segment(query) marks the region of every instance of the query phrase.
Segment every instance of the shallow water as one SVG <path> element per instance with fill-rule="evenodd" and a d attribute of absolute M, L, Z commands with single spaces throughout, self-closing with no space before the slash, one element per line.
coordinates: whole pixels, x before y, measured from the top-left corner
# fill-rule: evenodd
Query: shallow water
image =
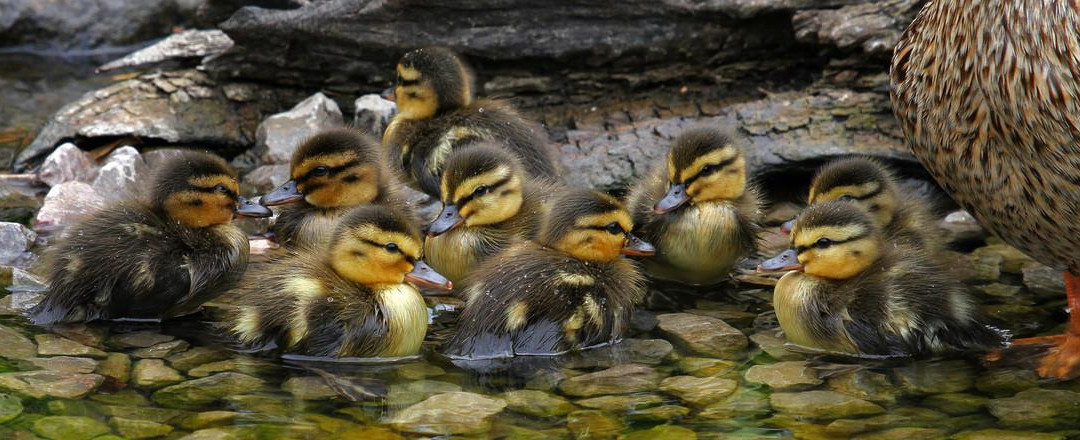
<path fill-rule="evenodd" d="M 429 297 L 433 319 L 423 357 L 379 363 L 325 362 L 236 351 L 220 338 L 212 319 L 226 304 L 210 304 L 202 315 L 169 324 L 99 323 L 55 330 L 69 340 L 53 338 L 16 315 L 0 319 L 4 358 L 0 362 L 0 391 L 17 399 L 0 396 L 0 438 L 78 438 L 85 433 L 178 438 L 388 438 L 448 435 L 487 438 L 690 438 L 897 438 L 1001 438 L 1007 429 L 1022 438 L 1080 438 L 1080 382 L 1040 382 L 1030 370 L 996 367 L 990 370 L 974 360 L 958 359 L 890 363 L 812 358 L 784 350 L 768 305 L 769 288 L 744 283 L 688 292 L 665 289 L 664 301 L 654 294 L 653 306 L 679 307 L 709 324 L 694 330 L 712 345 L 705 349 L 655 325 L 657 318 L 671 328 L 671 311 L 642 312 L 635 318 L 633 335 L 621 344 L 555 358 L 521 358 L 510 361 L 452 362 L 434 353 L 453 326 L 455 301 Z M 1059 298 L 1028 292 L 1017 275 L 1006 274 L 993 285 L 1022 287 L 1003 298 L 986 297 L 987 308 L 1020 306 L 1056 310 Z M 1061 313 L 1048 313 L 1040 319 L 1011 324 L 1022 337 L 1063 323 Z M 37 368 L 35 362 L 53 369 L 69 368 L 68 373 L 27 378 L 41 382 L 30 391 L 14 380 Z M 751 337 L 747 346 L 715 324 L 717 317 Z M 53 382 L 97 380 L 88 370 L 106 377 L 99 386 Z M 64 354 L 93 361 L 69 360 L 43 363 L 40 358 Z M 40 394 L 86 393 L 86 397 L 68 399 Z M 21 402 L 22 410 L 4 409 L 14 400 Z"/>

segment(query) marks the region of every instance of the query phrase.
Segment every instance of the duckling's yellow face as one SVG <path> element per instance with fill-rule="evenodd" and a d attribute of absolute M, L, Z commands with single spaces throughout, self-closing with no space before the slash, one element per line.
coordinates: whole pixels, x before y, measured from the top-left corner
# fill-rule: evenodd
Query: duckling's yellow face
<path fill-rule="evenodd" d="M 797 224 L 792 233 L 792 243 L 797 253 L 797 258 L 805 273 L 822 278 L 840 280 L 852 277 L 862 272 L 881 256 L 880 240 L 871 229 L 861 224 L 829 225 L 802 227 Z"/>
<path fill-rule="evenodd" d="M 628 247 L 632 247 L 634 238 L 629 233 L 633 228 L 631 217 L 624 211 L 620 210 L 606 213 L 582 216 L 576 219 L 573 227 L 559 240 L 552 247 L 580 260 L 603 262 L 613 261 L 624 253 L 633 253 L 625 251 Z"/>
<path fill-rule="evenodd" d="M 399 117 L 405 120 L 417 120 L 431 118 L 438 111 L 439 97 L 431 81 L 425 78 L 419 70 L 413 67 L 409 67 L 399 64 L 396 68 L 397 76 L 394 88 L 394 99 L 396 103 Z"/>
<path fill-rule="evenodd" d="M 401 232 L 384 230 L 372 224 L 361 224 L 344 231 L 335 239 L 331 246 L 330 255 L 331 266 L 342 278 L 371 287 L 376 287 L 403 283 L 407 274 L 411 272 L 417 264 L 421 251 L 421 244 L 418 238 Z"/>
<path fill-rule="evenodd" d="M 894 192 L 881 181 L 872 180 L 863 183 L 844 185 L 828 188 L 811 187 L 808 199 L 810 205 L 834 201 L 849 201 L 857 204 L 868 211 L 873 217 L 879 228 L 883 228 L 892 222 L 898 202 Z"/>
<path fill-rule="evenodd" d="M 317 207 L 328 208 L 348 207 L 371 203 L 379 196 L 379 171 L 376 165 L 362 162 L 356 153 L 347 151 L 314 156 L 304 159 L 291 169 L 292 178 L 296 185 L 296 189 L 304 198 L 306 202 Z"/>
<path fill-rule="evenodd" d="M 694 204 L 735 199 L 743 195 L 746 189 L 746 168 L 745 159 L 734 145 L 727 144 L 694 158 L 687 164 L 680 166 L 675 154 L 669 154 L 667 164 L 669 187 L 668 193 L 655 206 L 656 212 L 665 212 L 675 209 L 687 201 Z"/>
<path fill-rule="evenodd" d="M 449 188 L 444 178 L 442 190 L 444 204 L 457 206 L 466 226 L 475 226 L 499 223 L 508 219 L 517 214 L 522 204 L 522 184 L 521 177 L 516 175 L 509 166 L 502 166 L 493 170 L 488 171 L 465 180 L 454 188 Z"/>
<path fill-rule="evenodd" d="M 237 180 L 232 176 L 225 174 L 218 175 L 207 175 L 188 178 L 185 186 L 166 195 L 162 204 L 168 216 L 187 227 L 196 228 L 203 228 L 229 222 L 233 219 L 239 199 L 239 190 Z"/>

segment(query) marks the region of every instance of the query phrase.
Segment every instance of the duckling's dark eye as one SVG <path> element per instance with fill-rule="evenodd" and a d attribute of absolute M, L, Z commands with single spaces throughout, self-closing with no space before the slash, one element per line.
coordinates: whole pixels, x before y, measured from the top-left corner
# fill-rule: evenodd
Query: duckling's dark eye
<path fill-rule="evenodd" d="M 475 197 L 483 196 L 491 191 L 491 187 L 486 185 L 481 185 L 474 190 L 473 195 Z"/>
<path fill-rule="evenodd" d="M 311 171 L 311 175 L 314 176 L 324 176 L 328 175 L 330 171 L 328 167 L 324 166 L 318 166 Z"/>
<path fill-rule="evenodd" d="M 625 231 L 620 224 L 616 222 L 611 222 L 613 223 L 608 224 L 604 229 L 608 232 L 614 235 L 625 234 Z"/>
<path fill-rule="evenodd" d="M 392 252 L 399 252 L 400 250 L 399 246 L 395 243 L 387 243 L 384 247 L 387 251 Z"/>
<path fill-rule="evenodd" d="M 850 201 L 855 200 L 855 197 L 849 194 L 846 194 L 841 196 L 837 199 L 840 201 Z"/>
<path fill-rule="evenodd" d="M 221 184 L 218 184 L 214 186 L 213 190 L 219 193 L 226 194 L 227 194 L 229 190 L 228 189 L 225 185 Z"/>
<path fill-rule="evenodd" d="M 721 165 L 717 164 L 711 164 L 702 168 L 702 169 L 699 173 L 699 175 L 705 175 L 713 173 L 721 169 Z"/>
<path fill-rule="evenodd" d="M 833 243 L 829 238 L 821 238 L 815 243 L 815 247 L 823 249 L 826 248 L 830 247 Z"/>

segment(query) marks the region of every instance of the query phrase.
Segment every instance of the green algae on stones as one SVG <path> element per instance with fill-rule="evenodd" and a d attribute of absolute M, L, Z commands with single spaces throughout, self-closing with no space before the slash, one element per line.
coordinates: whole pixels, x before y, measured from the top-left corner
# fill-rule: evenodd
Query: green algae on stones
<path fill-rule="evenodd" d="M 260 388 L 265 383 L 260 379 L 240 373 L 226 372 L 203 378 L 189 381 L 163 388 L 153 393 L 152 398 L 156 403 L 169 408 L 194 409 L 207 405 L 228 396 L 246 393 Z"/>
<path fill-rule="evenodd" d="M 107 341 L 107 345 L 114 348 L 125 349 L 144 348 L 153 346 L 157 344 L 172 341 L 177 339 L 173 336 L 150 331 L 138 331 L 128 333 L 116 334 L 110 337 Z"/>
<path fill-rule="evenodd" d="M 570 396 L 586 397 L 609 394 L 623 394 L 635 392 L 655 390 L 660 382 L 659 374 L 653 369 L 646 366 L 634 364 L 625 364 L 596 372 L 570 378 L 560 382 L 559 387 L 563 394 Z"/>
<path fill-rule="evenodd" d="M 18 397 L 8 394 L 0 393 L 0 424 L 5 423 L 19 416 L 23 411 L 22 401 Z"/>
<path fill-rule="evenodd" d="M 420 380 L 440 376 L 446 373 L 445 370 L 437 366 L 426 363 L 418 362 L 403 365 L 395 370 L 395 375 L 399 378 L 405 380 Z"/>
<path fill-rule="evenodd" d="M 692 376 L 675 376 L 664 379 L 660 384 L 660 390 L 676 396 L 681 400 L 695 406 L 700 407 L 721 400 L 734 392 L 738 385 L 735 380 L 711 377 L 700 378 Z"/>
<path fill-rule="evenodd" d="M 935 426 L 935 422 L 945 419 L 947 415 L 936 411 L 920 408 L 897 408 L 891 410 L 886 414 L 871 417 L 855 419 L 839 419 L 829 423 L 826 427 L 827 432 L 836 436 L 847 437 L 862 433 L 902 427 L 918 427 Z"/>
<path fill-rule="evenodd" d="M 283 382 L 281 386 L 282 390 L 291 394 L 295 399 L 302 400 L 327 400 L 338 396 L 338 393 L 328 385 L 321 377 L 315 376 L 308 376 L 304 377 L 292 377 Z"/>
<path fill-rule="evenodd" d="M 658 406 L 664 402 L 664 398 L 656 394 L 635 393 L 623 395 L 611 395 L 588 398 L 575 401 L 575 404 L 586 408 L 595 409 L 611 412 L 621 412 L 641 409 Z"/>
<path fill-rule="evenodd" d="M 100 421 L 88 417 L 72 416 L 50 416 L 41 418 L 33 422 L 31 429 L 36 434 L 51 440 L 88 440 L 110 432 L 109 427 Z"/>
<path fill-rule="evenodd" d="M 174 354 L 185 351 L 190 347 L 189 343 L 183 340 L 174 340 L 172 341 L 159 343 L 152 346 L 135 350 L 131 354 L 133 357 L 141 359 L 162 359 Z"/>
<path fill-rule="evenodd" d="M 1011 396 L 1020 391 L 1037 387 L 1039 383 L 1039 379 L 1036 373 L 1032 370 L 1001 369 L 1003 370 L 990 370 L 985 372 L 976 379 L 976 387 L 978 390 L 995 397 L 1002 397 Z"/>
<path fill-rule="evenodd" d="M 831 391 L 808 391 L 793 393 L 773 393 L 770 398 L 770 403 L 773 408 L 782 413 L 802 417 L 818 419 L 834 419 L 857 416 L 864 416 L 880 414 L 886 412 L 884 408 L 868 401 Z"/>
<path fill-rule="evenodd" d="M 1067 436 L 1060 434 L 1034 432 L 1014 431 L 999 429 L 984 429 L 984 430 L 961 432 L 951 436 L 955 440 L 1065 440 Z"/>
<path fill-rule="evenodd" d="M 922 401 L 921 405 L 927 407 L 938 410 L 950 415 L 961 415 L 974 413 L 979 411 L 986 406 L 990 399 L 984 396 L 964 393 L 949 393 L 933 395 L 928 397 Z"/>
<path fill-rule="evenodd" d="M 900 394 L 899 390 L 891 383 L 885 374 L 873 372 L 865 369 L 861 369 L 852 372 L 844 373 L 831 377 L 827 381 L 826 385 L 828 389 L 862 399 L 877 403 L 895 403 Z"/>
<path fill-rule="evenodd" d="M 135 391 L 129 389 L 111 393 L 97 393 L 89 396 L 90 400 L 109 405 L 132 406 L 148 406 L 150 402 L 147 398 Z"/>
<path fill-rule="evenodd" d="M 987 406 L 991 414 L 1003 424 L 1010 427 L 1040 429 L 1059 428 L 1073 428 L 1080 425 L 1080 394 L 1073 391 L 1040 389 L 1035 388 L 1019 392 L 1013 397 L 994 399 L 988 402 Z"/>
<path fill-rule="evenodd" d="M 28 361 L 37 367 L 46 370 L 69 374 L 85 374 L 94 372 L 98 365 L 98 361 L 91 359 L 82 357 L 60 356 L 53 356 L 55 357 L 29 359 Z"/>
<path fill-rule="evenodd" d="M 737 369 L 739 364 L 729 361 L 711 358 L 699 357 L 682 357 L 677 362 L 678 371 L 690 375 L 698 377 L 706 377 L 721 376 L 726 377 Z"/>
<path fill-rule="evenodd" d="M 170 366 L 175 369 L 184 372 L 204 364 L 226 360 L 230 358 L 229 354 L 225 351 L 207 347 L 194 347 L 188 350 L 170 355 L 166 359 Z"/>
<path fill-rule="evenodd" d="M 617 438 L 620 440 L 694 440 L 698 438 L 695 432 L 687 428 L 671 425 L 660 425 L 646 430 L 636 431 L 621 435 Z"/>
<path fill-rule="evenodd" d="M 732 394 L 722 400 L 707 406 L 697 414 L 697 417 L 708 420 L 725 420 L 745 416 L 756 416 L 768 413 L 771 407 L 768 395 L 760 391 L 741 387 Z"/>
<path fill-rule="evenodd" d="M 104 377 L 96 374 L 66 374 L 49 371 L 32 371 L 28 372 L 5 373 L 0 374 L 0 391 L 9 392 L 19 396 L 39 399 L 47 396 L 71 399 L 80 399 L 97 389 L 104 381 Z"/>
<path fill-rule="evenodd" d="M 513 411 L 530 416 L 541 418 L 555 417 L 565 415 L 577 409 L 577 407 L 562 397 L 552 395 L 543 391 L 529 390 L 516 390 L 506 392 L 501 397 L 507 402 L 507 408 Z"/>
<path fill-rule="evenodd" d="M 566 425 L 575 438 L 582 439 L 592 439 L 615 438 L 624 428 L 622 423 L 618 420 L 601 411 L 593 410 L 581 410 L 568 414 Z"/>
<path fill-rule="evenodd" d="M 925 395 L 962 392 L 972 388 L 974 384 L 974 375 L 970 365 L 961 360 L 952 360 L 948 361 L 940 361 L 918 362 L 891 370 L 898 385 L 908 394 L 918 396 Z"/>
<path fill-rule="evenodd" d="M 165 365 L 165 362 L 161 359 L 141 359 L 134 364 L 132 371 L 132 381 L 135 387 L 143 389 L 155 389 L 183 382 L 185 378 L 176 370 Z"/>
<path fill-rule="evenodd" d="M 20 359 L 24 360 L 34 358 L 38 355 L 38 350 L 36 345 L 28 338 L 16 330 L 6 326 L 0 325 L 0 357 L 10 359 Z"/>
<path fill-rule="evenodd" d="M 686 417 L 690 413 L 691 409 L 677 405 L 663 405 L 660 406 L 631 411 L 625 414 L 627 420 L 634 423 L 663 423 L 675 419 Z"/>
<path fill-rule="evenodd" d="M 186 418 L 180 423 L 180 427 L 184 429 L 194 431 L 207 428 L 231 424 L 241 413 L 232 411 L 207 411 L 194 414 Z"/>
<path fill-rule="evenodd" d="M 130 380 L 131 366 L 131 361 L 129 356 L 123 353 L 109 353 L 107 357 L 98 363 L 95 373 L 112 379 L 119 383 L 126 383 Z"/>
<path fill-rule="evenodd" d="M 174 428 L 169 425 L 144 420 L 126 419 L 117 417 L 113 417 L 108 423 L 122 436 L 131 439 L 141 439 L 159 437 L 165 436 L 172 432 Z"/>

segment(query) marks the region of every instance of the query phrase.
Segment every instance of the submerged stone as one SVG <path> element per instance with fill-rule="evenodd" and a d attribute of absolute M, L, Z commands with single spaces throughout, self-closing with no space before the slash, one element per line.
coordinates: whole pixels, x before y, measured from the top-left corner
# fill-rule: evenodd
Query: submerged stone
<path fill-rule="evenodd" d="M 97 393 L 90 396 L 91 400 L 109 405 L 130 406 L 147 406 L 150 402 L 146 397 L 139 393 L 129 389 L 111 393 Z"/>
<path fill-rule="evenodd" d="M 165 407 L 187 409 L 194 409 L 217 401 L 227 396 L 246 393 L 260 388 L 263 384 L 262 380 L 244 374 L 227 372 L 200 379 L 192 380 L 158 390 L 152 396 L 153 401 Z"/>
<path fill-rule="evenodd" d="M 659 332 L 676 344 L 685 347 L 695 353 L 702 355 L 722 358 L 738 352 L 745 348 L 748 344 L 748 339 L 742 332 L 719 319 L 685 313 L 671 313 L 657 316 Z"/>
<path fill-rule="evenodd" d="M 660 384 L 660 390 L 676 396 L 681 400 L 695 406 L 703 406 L 720 400 L 734 392 L 738 385 L 735 380 L 711 377 L 700 378 L 692 376 L 674 376 L 664 379 Z"/>
<path fill-rule="evenodd" d="M 796 393 L 775 393 L 771 395 L 770 402 L 773 408 L 780 412 L 796 416 L 818 419 L 833 419 L 856 416 L 863 416 L 879 414 L 885 412 L 884 408 L 876 404 L 832 391 L 808 391 Z"/>
<path fill-rule="evenodd" d="M 151 438 L 165 436 L 172 432 L 174 428 L 169 425 L 143 420 L 126 419 L 117 417 L 113 417 L 108 423 L 121 435 L 130 439 L 138 439 Z"/>
<path fill-rule="evenodd" d="M 1020 391 L 1037 387 L 1039 383 L 1039 379 L 1036 373 L 1032 370 L 1022 369 L 1024 370 L 990 370 L 985 372 L 976 379 L 976 388 L 984 393 L 997 397 L 1011 396 Z"/>
<path fill-rule="evenodd" d="M 697 414 L 697 417 L 709 420 L 727 420 L 738 417 L 749 416 L 756 416 L 768 413 L 771 407 L 768 395 L 760 391 L 741 387 L 732 394 L 722 400 L 707 406 Z"/>
<path fill-rule="evenodd" d="M 23 411 L 22 401 L 18 397 L 8 394 L 0 393 L 0 424 L 5 423 L 19 416 Z"/>
<path fill-rule="evenodd" d="M 656 390 L 660 380 L 659 374 L 650 367 L 633 364 L 626 364 L 599 371 L 570 378 L 563 381 L 559 386 L 562 393 L 571 396 L 584 397 L 608 394 L 622 394 L 643 391 Z"/>
<path fill-rule="evenodd" d="M 696 357 L 681 357 L 676 364 L 679 371 L 686 374 L 698 377 L 727 376 L 740 366 L 734 362 L 712 358 Z"/>
<path fill-rule="evenodd" d="M 953 440 L 1065 440 L 1066 436 L 1061 434 L 1034 432 L 1014 431 L 999 429 L 985 429 L 983 430 L 963 432 L 952 435 Z"/>
<path fill-rule="evenodd" d="M 37 356 L 37 347 L 31 340 L 16 330 L 6 326 L 0 325 L 0 357 L 11 359 L 30 359 Z"/>
<path fill-rule="evenodd" d="M 191 346 L 188 342 L 181 340 L 174 340 L 172 341 L 159 343 L 152 346 L 135 350 L 130 354 L 134 357 L 142 359 L 161 359 L 173 354 L 185 351 Z"/>
<path fill-rule="evenodd" d="M 461 386 L 448 382 L 429 380 L 421 380 L 404 383 L 390 384 L 386 399 L 386 403 L 391 406 L 410 405 L 417 403 L 437 394 L 456 392 L 461 391 Z"/>
<path fill-rule="evenodd" d="M 27 372 L 6 373 L 0 374 L 0 390 L 31 398 L 39 399 L 47 396 L 71 399 L 80 399 L 98 388 L 104 382 L 104 377 L 96 374 L 73 374 L 48 371 L 31 371 Z"/>
<path fill-rule="evenodd" d="M 453 392 L 436 395 L 403 410 L 389 421 L 396 430 L 420 434 L 443 435 L 466 434 L 481 434 L 491 429 L 492 416 L 502 411 L 507 406 L 505 401 L 477 394 L 464 392 Z"/>
<path fill-rule="evenodd" d="M 854 438 L 858 440 L 908 440 L 912 439 L 927 440 L 943 440 L 948 438 L 948 432 L 942 429 L 913 427 L 902 427 L 900 428 L 893 428 L 861 435 Z"/>
<path fill-rule="evenodd" d="M 105 415 L 127 419 L 148 421 L 156 423 L 169 424 L 174 423 L 188 416 L 190 413 L 183 411 L 172 409 L 143 406 L 106 405 L 101 408 Z"/>
<path fill-rule="evenodd" d="M 623 431 L 623 426 L 620 421 L 600 411 L 594 410 L 583 410 L 570 413 L 567 417 L 567 427 L 576 439 L 594 439 L 613 438 Z"/>
<path fill-rule="evenodd" d="M 555 396 L 542 391 L 530 390 L 517 390 L 504 393 L 501 397 L 506 401 L 508 409 L 526 415 L 543 418 L 550 417 L 563 416 L 577 409 L 576 406 L 560 396 Z"/>
<path fill-rule="evenodd" d="M 180 427 L 184 429 L 194 431 L 217 426 L 230 425 L 241 413 L 230 411 L 207 411 L 192 415 L 186 418 L 181 422 Z"/>
<path fill-rule="evenodd" d="M 794 391 L 808 389 L 824 382 L 818 376 L 817 371 L 810 367 L 803 361 L 789 361 L 763 365 L 756 365 L 748 369 L 744 376 L 745 380 L 751 383 L 763 384 L 777 391 Z"/>
<path fill-rule="evenodd" d="M 102 359 L 107 357 L 107 353 L 99 349 L 87 346 L 75 341 L 53 334 L 39 334 L 34 336 L 38 346 L 38 354 L 42 356 L 53 356 L 57 355 L 76 356 L 83 356 Z"/>
<path fill-rule="evenodd" d="M 190 349 L 182 352 L 169 355 L 166 359 L 171 367 L 183 372 L 186 372 L 191 369 L 200 366 L 204 364 L 226 360 L 230 357 L 228 353 L 222 350 L 206 347 L 193 347 Z"/>
<path fill-rule="evenodd" d="M 596 397 L 578 400 L 573 403 L 586 408 L 595 409 L 611 412 L 622 412 L 647 408 L 661 405 L 664 401 L 664 397 L 654 394 L 635 393 L 624 395 L 613 395 Z"/>
<path fill-rule="evenodd" d="M 936 411 L 920 408 L 897 408 L 889 411 L 889 413 L 871 417 L 856 419 L 839 419 L 828 424 L 826 428 L 828 433 L 843 437 L 848 437 L 862 433 L 900 427 L 916 427 L 935 426 L 937 422 L 949 416 Z"/>
<path fill-rule="evenodd" d="M 292 377 L 285 381 L 281 386 L 282 390 L 290 393 L 295 398 L 301 400 L 324 400 L 339 396 L 338 392 L 331 388 L 321 377 L 315 376 L 309 376 L 305 377 Z"/>
<path fill-rule="evenodd" d="M 56 356 L 54 357 L 29 359 L 30 362 L 41 369 L 53 371 L 61 373 L 78 374 L 93 373 L 98 365 L 97 361 L 88 358 L 64 356 Z"/>
<path fill-rule="evenodd" d="M 135 363 L 132 372 L 133 382 L 136 387 L 147 389 L 155 389 L 174 384 L 184 381 L 184 376 L 174 369 L 166 366 L 163 360 L 159 359 L 141 359 Z"/>
<path fill-rule="evenodd" d="M 974 384 L 974 376 L 971 368 L 966 362 L 959 360 L 945 361 L 919 362 L 893 369 L 894 378 L 899 385 L 908 395 L 924 395 L 962 392 L 971 388 Z"/>
<path fill-rule="evenodd" d="M 979 411 L 986 406 L 990 399 L 984 396 L 964 393 L 948 393 L 944 394 L 931 395 L 922 401 L 921 405 L 952 415 L 961 415 L 974 413 Z"/>
<path fill-rule="evenodd" d="M 654 407 L 631 411 L 624 415 L 628 421 L 636 423 L 662 423 L 671 420 L 686 417 L 692 411 L 688 408 L 677 405 L 663 405 Z"/>
<path fill-rule="evenodd" d="M 617 438 L 620 440 L 682 440 L 684 439 L 693 440 L 698 438 L 696 433 L 689 429 L 682 427 L 670 425 L 660 425 L 646 430 L 636 431 L 621 435 Z"/>
<path fill-rule="evenodd" d="M 899 389 L 891 383 L 888 377 L 884 374 L 862 369 L 841 374 L 828 378 L 826 386 L 831 390 L 876 403 L 895 403 L 900 393 Z"/>
<path fill-rule="evenodd" d="M 131 369 L 131 361 L 127 354 L 121 353 L 109 353 L 105 360 L 100 361 L 95 371 L 97 373 L 112 379 L 120 383 L 126 383 L 130 379 Z"/>
<path fill-rule="evenodd" d="M 151 331 L 136 331 L 138 332 L 125 333 L 113 335 L 107 342 L 109 346 L 122 349 L 141 348 L 151 347 L 158 344 L 175 340 L 174 336 L 159 333 Z"/>
<path fill-rule="evenodd" d="M 775 359 L 781 361 L 796 361 L 804 359 L 804 355 L 790 351 L 785 346 L 786 340 L 774 335 L 769 332 L 760 332 L 748 337 L 753 342 L 766 353 Z"/>
<path fill-rule="evenodd" d="M 420 380 L 440 376 L 445 374 L 445 370 L 437 366 L 426 363 L 411 363 L 402 366 L 395 370 L 396 376 L 404 380 Z"/>
<path fill-rule="evenodd" d="M 109 427 L 100 421 L 88 417 L 74 416 L 49 416 L 36 420 L 32 425 L 33 433 L 52 440 L 88 440 L 107 433 L 110 431 Z"/>
<path fill-rule="evenodd" d="M 990 413 L 994 416 L 1003 424 L 1010 427 L 1040 429 L 1057 428 L 1074 428 L 1080 425 L 1080 394 L 1073 391 L 1040 389 L 1035 388 L 1019 392 L 1013 397 L 994 399 L 987 404 Z"/>

